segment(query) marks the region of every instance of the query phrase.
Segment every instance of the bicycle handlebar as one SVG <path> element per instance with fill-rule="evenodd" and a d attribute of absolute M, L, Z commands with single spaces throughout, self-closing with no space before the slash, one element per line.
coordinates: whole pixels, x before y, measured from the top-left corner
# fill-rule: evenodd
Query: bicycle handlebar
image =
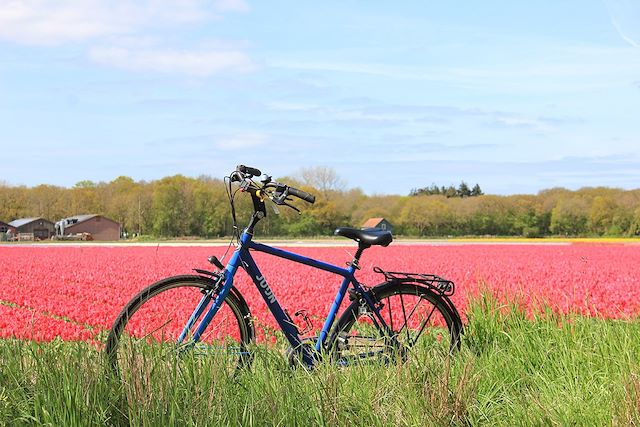
<path fill-rule="evenodd" d="M 268 177 L 262 181 L 264 185 L 263 185 L 262 189 L 269 188 L 276 188 L 280 189 L 279 195 L 276 197 L 272 197 L 273 201 L 278 204 L 287 204 L 282 202 L 284 202 L 287 196 L 294 196 L 311 204 L 315 203 L 315 196 L 307 192 L 287 185 L 278 183 L 271 181 L 271 177 Z M 247 179 L 250 181 L 253 177 L 259 176 L 262 174 L 259 169 L 242 165 L 238 165 L 230 177 L 232 182 L 238 182 Z M 260 188 L 256 188 L 258 191 Z"/>
<path fill-rule="evenodd" d="M 315 203 L 315 196 L 311 194 L 301 190 L 292 187 L 288 187 L 288 193 L 293 196 L 297 197 L 311 204 Z"/>
<path fill-rule="evenodd" d="M 236 169 L 236 170 L 240 172 L 244 175 L 250 175 L 254 177 L 262 175 L 262 173 L 259 169 L 242 165 L 238 165 Z"/>

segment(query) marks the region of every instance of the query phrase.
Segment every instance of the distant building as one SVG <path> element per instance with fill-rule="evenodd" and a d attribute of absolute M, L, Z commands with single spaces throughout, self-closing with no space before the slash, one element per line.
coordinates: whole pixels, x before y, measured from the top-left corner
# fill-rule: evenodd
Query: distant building
<path fill-rule="evenodd" d="M 384 218 L 370 218 L 362 224 L 362 228 L 375 228 L 385 230 L 392 232 L 392 225 Z"/>
<path fill-rule="evenodd" d="M 16 234 L 23 234 L 27 235 L 32 234 L 34 240 L 44 240 L 49 239 L 53 234 L 54 236 L 55 227 L 54 223 L 46 219 L 39 217 L 33 218 L 22 218 L 11 221 L 8 225 L 15 229 Z"/>
<path fill-rule="evenodd" d="M 61 236 L 65 236 L 73 234 L 89 233 L 94 240 L 109 241 L 120 240 L 121 226 L 118 222 L 101 215 L 93 214 L 88 215 L 78 215 L 63 219 L 55 224 L 56 235 Z"/>
<path fill-rule="evenodd" d="M 6 232 L 11 230 L 11 233 L 16 233 L 16 228 L 2 221 L 0 221 L 0 233 L 6 233 Z"/>
<path fill-rule="evenodd" d="M 13 237 L 16 233 L 16 228 L 4 222 L 0 221 L 0 241 L 4 241 L 8 240 L 10 236 Z"/>

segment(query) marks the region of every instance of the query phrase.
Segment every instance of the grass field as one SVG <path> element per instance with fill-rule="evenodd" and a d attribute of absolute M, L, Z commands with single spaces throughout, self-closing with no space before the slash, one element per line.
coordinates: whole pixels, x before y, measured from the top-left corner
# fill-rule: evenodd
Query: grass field
<path fill-rule="evenodd" d="M 108 379 L 100 352 L 89 344 L 58 341 L 43 343 L 14 340 L 0 340 L 0 425 L 211 425 L 421 425 L 631 425 L 640 423 L 640 320 L 609 320 L 568 315 L 559 316 L 549 311 L 531 318 L 512 305 L 502 306 L 484 295 L 470 304 L 462 350 L 453 357 L 428 352 L 416 356 L 410 363 L 387 366 L 367 364 L 346 368 L 323 365 L 310 372 L 289 367 L 279 346 L 257 348 L 254 367 L 234 378 L 219 375 L 214 366 L 197 376 L 187 365 L 159 385 L 154 395 L 136 402 L 128 401 L 117 382 Z"/>

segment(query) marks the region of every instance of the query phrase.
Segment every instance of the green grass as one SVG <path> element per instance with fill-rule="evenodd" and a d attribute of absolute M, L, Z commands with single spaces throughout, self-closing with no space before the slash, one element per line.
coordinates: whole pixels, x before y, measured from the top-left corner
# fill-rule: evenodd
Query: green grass
<path fill-rule="evenodd" d="M 57 342 L 43 344 L 13 340 L 0 340 L 0 425 L 150 425 L 301 425 L 373 425 L 421 426 L 426 425 L 640 425 L 640 320 L 623 321 L 556 315 L 549 310 L 531 320 L 513 306 L 500 306 L 489 297 L 480 297 L 470 308 L 462 349 L 455 357 L 425 352 L 412 359 L 410 363 L 387 366 L 364 364 L 344 369 L 324 363 L 312 371 L 290 368 L 279 347 L 258 347 L 252 369 L 231 378 L 221 375 L 214 363 L 198 372 L 186 362 L 176 367 L 175 375 L 165 378 L 146 398 L 128 399 L 118 383 L 107 376 L 101 354 L 89 344 Z"/>

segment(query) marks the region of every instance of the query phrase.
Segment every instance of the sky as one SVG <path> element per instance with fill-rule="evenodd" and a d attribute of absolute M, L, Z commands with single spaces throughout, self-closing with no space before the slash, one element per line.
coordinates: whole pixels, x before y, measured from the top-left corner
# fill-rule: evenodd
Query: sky
<path fill-rule="evenodd" d="M 0 0 L 0 182 L 10 185 L 50 184 L 71 187 L 80 181 L 108 182 L 122 175 L 148 181 L 172 175 L 224 177 L 239 164 L 254 166 L 275 177 L 294 176 L 303 168 L 325 166 L 333 168 L 349 188 L 359 187 L 368 194 L 408 194 L 412 188 L 477 182 L 486 194 L 534 193 L 552 187 L 610 186 L 631 189 L 640 185 L 640 0 L 518 1 L 451 2 L 343 0 L 322 2 L 226 0 Z"/>

